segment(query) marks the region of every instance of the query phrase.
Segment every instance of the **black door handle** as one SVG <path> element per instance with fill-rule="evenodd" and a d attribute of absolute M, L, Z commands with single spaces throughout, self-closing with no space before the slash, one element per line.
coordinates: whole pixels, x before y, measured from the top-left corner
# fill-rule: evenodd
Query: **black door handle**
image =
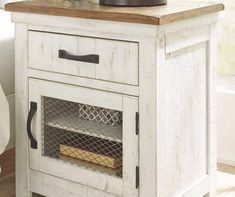
<path fill-rule="evenodd" d="M 99 55 L 93 54 L 78 56 L 80 55 L 73 55 L 64 50 L 60 49 L 59 52 L 59 58 L 71 60 L 84 62 L 91 63 L 99 64 Z"/>
<path fill-rule="evenodd" d="M 31 146 L 31 148 L 36 149 L 37 149 L 37 142 L 34 138 L 31 131 L 31 126 L 32 120 L 37 110 L 37 103 L 35 102 L 30 102 L 30 110 L 28 114 L 27 125 L 27 133 L 30 140 Z"/>

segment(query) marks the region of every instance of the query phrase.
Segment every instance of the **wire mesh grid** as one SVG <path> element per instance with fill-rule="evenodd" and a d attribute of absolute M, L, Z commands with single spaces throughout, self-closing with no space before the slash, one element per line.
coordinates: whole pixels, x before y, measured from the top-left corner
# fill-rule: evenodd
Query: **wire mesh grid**
<path fill-rule="evenodd" d="M 122 112 L 114 110 L 68 101 L 47 97 L 42 97 L 42 155 L 57 159 L 63 160 L 74 164 L 120 177 L 122 177 Z"/>

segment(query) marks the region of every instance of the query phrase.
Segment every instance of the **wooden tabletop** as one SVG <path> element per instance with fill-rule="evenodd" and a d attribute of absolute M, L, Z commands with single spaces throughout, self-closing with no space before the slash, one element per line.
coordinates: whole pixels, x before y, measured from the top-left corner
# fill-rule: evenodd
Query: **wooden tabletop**
<path fill-rule="evenodd" d="M 224 9 L 224 5 L 222 3 L 202 2 L 191 1 L 177 0 L 168 0 L 168 4 L 163 6 L 143 7 L 122 7 L 102 6 L 95 2 L 91 3 L 87 1 L 78 1 L 58 0 L 53 2 L 40 0 L 32 1 L 27 1 L 11 3 L 5 5 L 5 11 L 18 12 L 51 15 L 61 16 L 76 17 L 81 18 L 103 20 L 114 21 L 127 22 L 149 24 L 156 25 L 160 25 L 169 23 L 181 20 L 204 15 L 212 13 L 218 12 Z"/>

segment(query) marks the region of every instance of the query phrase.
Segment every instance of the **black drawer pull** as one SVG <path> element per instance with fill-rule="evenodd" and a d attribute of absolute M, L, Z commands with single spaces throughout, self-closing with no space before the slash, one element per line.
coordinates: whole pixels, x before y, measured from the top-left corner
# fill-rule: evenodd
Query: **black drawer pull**
<path fill-rule="evenodd" d="M 85 62 L 99 64 L 99 55 L 93 54 L 78 56 L 80 55 L 72 55 L 67 52 L 67 51 L 60 49 L 59 52 L 59 58 L 71 60 Z"/>
<path fill-rule="evenodd" d="M 33 102 L 31 102 L 30 105 L 30 110 L 28 114 L 27 125 L 27 133 L 30 140 L 31 146 L 31 148 L 36 149 L 37 149 L 37 142 L 34 138 L 31 131 L 31 126 L 32 120 L 37 110 L 37 103 Z"/>

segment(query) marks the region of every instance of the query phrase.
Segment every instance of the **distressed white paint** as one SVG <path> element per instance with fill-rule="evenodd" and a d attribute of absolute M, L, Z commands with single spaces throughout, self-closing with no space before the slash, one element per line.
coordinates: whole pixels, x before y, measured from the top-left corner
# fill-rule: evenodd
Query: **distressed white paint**
<path fill-rule="evenodd" d="M 217 41 L 216 24 L 215 22 L 210 24 L 210 39 L 207 44 L 207 98 L 207 109 L 208 107 L 207 116 L 207 128 L 208 132 L 207 141 L 208 153 L 207 151 L 208 159 L 208 167 L 207 165 L 208 174 L 210 174 L 210 184 L 208 197 L 212 197 L 216 196 L 216 181 L 217 159 L 217 140 L 216 119 L 216 76 L 217 54 Z"/>
<path fill-rule="evenodd" d="M 156 146 L 156 116 L 155 105 L 156 99 L 155 95 L 156 85 L 156 40 L 153 36 L 153 38 L 148 38 L 141 40 L 140 45 L 140 76 L 139 97 L 139 115 L 140 123 L 139 127 L 140 129 L 139 139 L 140 143 L 139 151 L 140 183 L 140 197 L 148 197 L 150 193 L 153 197 L 156 193 L 156 170 L 155 166 L 157 161 L 155 156 Z"/>
<path fill-rule="evenodd" d="M 180 50 L 166 55 L 165 61 L 165 65 L 162 65 L 161 71 L 158 75 L 162 75 L 158 82 L 158 90 L 161 91 L 157 95 L 159 106 L 157 108 L 157 112 L 162 120 L 159 122 L 158 127 L 159 136 L 157 138 L 159 149 L 159 157 L 157 161 L 164 167 L 161 171 L 161 179 L 160 177 L 161 186 L 159 196 L 171 196 L 178 195 L 184 190 L 207 174 L 207 139 L 206 122 L 207 118 L 206 113 L 206 87 L 207 89 L 206 78 L 207 63 L 206 56 L 206 43 L 204 43 Z"/>
<path fill-rule="evenodd" d="M 137 86 L 126 86 L 128 85 L 113 82 L 100 80 L 93 79 L 81 77 L 77 77 L 69 75 L 65 75 L 58 73 L 54 73 L 52 76 L 50 72 L 45 72 L 40 70 L 30 69 L 28 71 L 27 69 L 28 76 L 29 75 L 34 78 L 38 78 L 46 80 L 49 79 L 53 81 L 59 82 L 63 81 L 63 82 L 68 84 L 75 85 L 79 84 L 79 86 L 102 90 L 106 91 L 113 92 L 130 95 L 137 96 L 139 95 L 139 87 Z"/>
<path fill-rule="evenodd" d="M 41 173 L 37 171 L 31 170 L 29 170 L 30 180 L 30 190 L 43 195 L 48 196 L 56 196 L 77 197 L 121 197 L 119 196 L 115 195 L 105 192 L 100 191 L 93 188 L 87 188 L 86 186 L 74 183 L 75 182 L 67 181 L 67 180 Z"/>
<path fill-rule="evenodd" d="M 201 197 L 207 194 L 211 197 L 215 197 L 215 174 L 216 158 L 214 118 L 214 104 L 213 95 L 214 91 L 215 45 L 215 34 L 214 23 L 217 18 L 216 14 L 181 21 L 161 26 L 115 22 L 63 17 L 48 16 L 17 13 L 13 13 L 14 22 L 28 24 L 19 26 L 16 49 L 25 47 L 23 51 L 17 53 L 17 89 L 24 94 L 16 96 L 18 113 L 24 114 L 18 120 L 18 138 L 23 144 L 17 144 L 18 156 L 22 158 L 17 164 L 17 169 L 22 168 L 22 171 L 17 173 L 17 196 L 28 196 L 28 186 L 31 191 L 51 196 L 65 196 L 98 197 L 128 196 L 150 197 Z M 47 95 L 73 101 L 82 101 L 89 104 L 121 110 L 125 113 L 124 118 L 124 172 L 123 180 L 72 166 L 53 160 L 42 158 L 38 150 L 29 149 L 30 153 L 30 166 L 38 171 L 29 170 L 27 165 L 28 159 L 26 151 L 27 139 L 25 132 L 25 119 L 28 109 L 28 102 L 32 100 L 40 102 L 40 95 Z M 46 55 L 38 48 L 48 46 L 58 49 L 57 42 L 64 46 L 67 40 L 69 49 L 73 49 L 73 41 L 77 36 L 85 38 L 84 43 L 90 43 L 88 47 L 84 44 L 84 48 L 88 49 L 95 39 L 105 41 L 109 39 L 114 43 L 131 43 L 130 51 L 135 51 L 135 56 L 130 55 L 133 65 L 129 71 L 130 79 L 126 78 L 120 79 L 122 75 L 127 76 L 125 67 L 128 62 L 121 56 L 115 65 L 124 64 L 115 72 L 104 73 L 104 69 L 100 70 L 103 76 L 95 79 L 86 78 L 95 73 L 86 67 L 82 77 L 73 75 L 65 67 L 55 73 L 52 67 L 62 63 L 53 64 L 51 54 L 58 55 L 50 50 Z M 140 133 L 138 137 L 134 135 L 134 114 L 138 109 L 140 116 Z M 33 133 L 40 142 L 40 117 L 38 113 L 33 123 Z M 136 164 L 140 166 L 140 186 L 137 190 L 134 185 L 135 181 L 134 172 Z M 106 54 L 110 56 L 107 45 L 104 45 L 104 51 L 101 55 Z M 35 55 L 33 45 L 39 53 L 42 60 Z M 28 90 L 28 78 L 38 78 L 30 80 L 30 86 Z M 120 53 L 126 47 L 120 47 Z M 74 172 L 77 172 L 80 176 L 74 176 Z M 96 186 L 96 182 L 102 180 L 100 184 Z M 110 183 L 106 190 L 105 183 Z M 129 95 L 138 96 L 138 98 L 127 96 Z M 45 35 L 49 36 L 45 43 Z M 138 46 L 138 57 L 136 51 L 136 46 Z M 29 89 L 29 101 L 27 95 Z M 23 176 L 23 182 L 19 176 Z M 27 52 L 28 48 L 32 52 Z M 60 184 L 65 184 L 58 188 Z"/>
<path fill-rule="evenodd" d="M 38 149 L 30 149 L 30 167 L 35 170 L 69 180 L 101 190 L 111 193 L 128 197 L 137 197 L 137 192 L 135 186 L 135 167 L 138 161 L 138 156 L 137 152 L 138 142 L 135 133 L 135 113 L 138 112 L 138 100 L 135 98 L 112 93 L 73 86 L 34 79 L 29 79 L 29 100 L 38 103 L 37 115 L 35 117 L 35 125 L 33 134 L 38 142 Z M 122 133 L 123 137 L 123 179 L 111 176 L 74 165 L 57 160 L 42 156 L 41 151 L 41 127 L 41 99 L 44 96 L 90 105 L 121 111 L 123 112 L 123 129 Z M 63 88 L 63 94 L 60 93 Z"/>
<path fill-rule="evenodd" d="M 138 45 L 137 43 L 106 39 L 66 35 L 46 33 L 31 31 L 29 31 L 29 51 L 28 64 L 30 68 L 32 68 L 54 72 L 80 76 L 90 78 L 100 79 L 108 81 L 112 81 L 121 83 L 125 83 L 133 85 L 138 85 Z M 59 58 L 59 51 L 60 49 L 64 50 L 70 54 L 82 56 L 83 55 L 95 54 L 99 55 L 99 63 L 96 64 Z"/>
<path fill-rule="evenodd" d="M 28 183 L 28 172 L 29 168 L 28 163 L 28 139 L 26 131 L 26 125 L 28 109 L 28 87 L 26 71 L 27 61 L 27 24 L 16 24 L 15 28 L 16 34 L 15 48 L 21 50 L 16 50 L 15 57 L 16 62 L 15 65 L 15 72 L 16 76 L 15 83 L 15 101 L 16 107 L 15 105 L 16 129 L 16 158 L 15 158 L 17 162 L 16 167 L 16 197 L 20 197 L 22 196 L 29 197 L 30 195 L 29 187 Z"/>
<path fill-rule="evenodd" d="M 115 22 L 109 21 L 96 20 L 92 19 L 87 19 L 67 17 L 60 17 L 60 20 L 58 20 L 58 16 L 52 16 L 48 17 L 47 15 L 37 15 L 28 13 L 28 14 L 21 13 L 13 13 L 12 18 L 14 22 L 29 24 L 28 28 L 31 30 L 41 30 L 47 32 L 54 32 L 54 29 L 58 33 L 77 32 L 76 34 L 83 36 L 100 37 L 104 36 L 108 38 L 117 38 L 122 40 L 126 40 L 130 41 L 135 40 L 139 37 L 151 37 L 157 33 L 157 27 L 152 25 L 138 24 L 134 24 L 122 22 Z M 75 33 L 68 33 L 73 34 Z M 144 27 L 144 32 L 143 30 Z"/>
<path fill-rule="evenodd" d="M 189 47 L 198 43 L 207 41 L 209 38 L 209 29 L 208 25 L 203 26 L 205 27 L 195 28 L 191 28 L 172 33 L 169 33 L 166 38 L 166 53 L 170 53 L 175 51 L 178 50 Z"/>

